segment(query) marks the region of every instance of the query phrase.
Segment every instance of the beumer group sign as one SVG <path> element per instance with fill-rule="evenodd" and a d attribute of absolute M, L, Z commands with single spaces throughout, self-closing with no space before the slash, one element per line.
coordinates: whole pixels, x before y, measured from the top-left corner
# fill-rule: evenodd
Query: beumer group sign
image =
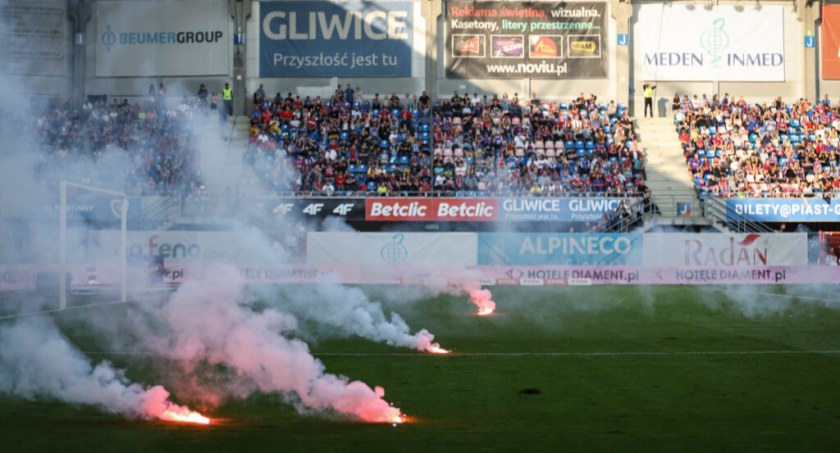
<path fill-rule="evenodd" d="M 140 2 L 132 1 L 100 1 L 96 3 L 97 30 L 96 53 L 96 77 L 228 75 L 231 43 L 227 2 L 223 0 L 209 0 L 189 1 L 161 0 Z"/>

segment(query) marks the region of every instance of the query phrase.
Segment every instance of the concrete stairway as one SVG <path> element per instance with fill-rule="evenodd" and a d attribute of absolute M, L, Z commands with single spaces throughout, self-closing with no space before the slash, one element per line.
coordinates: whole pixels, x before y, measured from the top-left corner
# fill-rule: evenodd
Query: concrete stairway
<path fill-rule="evenodd" d="M 227 123 L 220 123 L 214 120 L 203 124 L 201 134 L 199 138 L 200 159 L 200 166 L 204 183 L 206 187 L 206 194 L 223 198 L 236 197 L 242 174 L 243 156 L 247 147 L 249 122 L 248 116 L 232 117 Z"/>
<path fill-rule="evenodd" d="M 646 164 L 647 184 L 651 191 L 652 198 L 661 211 L 660 223 L 668 223 L 684 225 L 706 223 L 701 214 L 700 204 L 697 198 L 672 118 L 668 117 L 656 117 L 654 118 L 637 118 L 637 133 L 641 141 L 647 160 Z M 690 203 L 691 214 L 677 215 L 677 203 Z"/>

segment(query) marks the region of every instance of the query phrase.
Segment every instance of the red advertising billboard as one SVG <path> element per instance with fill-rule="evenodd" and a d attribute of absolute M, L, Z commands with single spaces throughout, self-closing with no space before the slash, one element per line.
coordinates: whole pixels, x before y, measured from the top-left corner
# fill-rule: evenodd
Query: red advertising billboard
<path fill-rule="evenodd" d="M 822 9 L 821 42 L 821 60 L 822 78 L 825 80 L 840 80 L 840 5 L 824 5 Z"/>
<path fill-rule="evenodd" d="M 449 221 L 460 222 L 493 221 L 498 220 L 498 200 L 494 199 L 476 198 L 465 199 L 457 198 L 369 198 L 366 200 L 365 221 L 391 222 L 422 221 Z"/>

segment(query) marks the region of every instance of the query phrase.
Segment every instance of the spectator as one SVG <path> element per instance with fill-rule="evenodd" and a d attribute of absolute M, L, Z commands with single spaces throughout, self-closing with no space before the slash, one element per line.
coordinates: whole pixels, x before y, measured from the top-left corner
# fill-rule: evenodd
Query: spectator
<path fill-rule="evenodd" d="M 648 109 L 650 110 L 650 116 L 652 117 L 654 116 L 653 107 L 653 98 L 656 87 L 657 86 L 646 83 L 643 85 L 644 103 L 644 116 L 647 117 Z"/>
<path fill-rule="evenodd" d="M 211 96 L 210 99 L 210 110 L 213 111 L 218 109 L 219 96 L 217 92 L 213 91 Z"/>
<path fill-rule="evenodd" d="M 256 104 L 261 104 L 265 101 L 266 95 L 264 89 L 264 85 L 260 82 L 259 86 L 253 95 L 253 102 Z"/>
<path fill-rule="evenodd" d="M 345 95 L 345 102 L 352 105 L 356 101 L 356 96 L 355 98 L 356 93 L 353 89 L 351 84 L 347 82 L 344 97 Z"/>
<path fill-rule="evenodd" d="M 222 91 L 222 98 L 224 106 L 224 114 L 223 118 L 228 119 L 226 118 L 233 115 L 233 94 L 232 90 L 229 85 L 229 83 L 225 83 L 224 87 Z"/>
<path fill-rule="evenodd" d="M 829 251 L 825 258 L 825 265 L 836 266 L 840 265 L 840 255 L 836 247 L 832 247 Z"/>
<path fill-rule="evenodd" d="M 206 108 L 208 104 L 208 92 L 205 86 L 206 85 L 202 83 L 199 87 L 197 94 L 198 102 L 199 100 L 199 105 Z"/>

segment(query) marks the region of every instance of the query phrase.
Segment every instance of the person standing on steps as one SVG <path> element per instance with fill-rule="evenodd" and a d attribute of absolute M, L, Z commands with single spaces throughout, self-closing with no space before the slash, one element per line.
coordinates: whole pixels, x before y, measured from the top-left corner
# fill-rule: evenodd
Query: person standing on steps
<path fill-rule="evenodd" d="M 650 113 L 651 117 L 654 117 L 653 110 L 653 101 L 654 91 L 657 86 L 646 83 L 643 85 L 644 101 L 644 116 L 647 117 L 648 108 L 650 108 Z"/>
<path fill-rule="evenodd" d="M 229 85 L 229 83 L 225 83 L 224 87 L 222 91 L 222 98 L 226 115 L 229 117 L 233 115 L 233 97 L 232 90 Z"/>

